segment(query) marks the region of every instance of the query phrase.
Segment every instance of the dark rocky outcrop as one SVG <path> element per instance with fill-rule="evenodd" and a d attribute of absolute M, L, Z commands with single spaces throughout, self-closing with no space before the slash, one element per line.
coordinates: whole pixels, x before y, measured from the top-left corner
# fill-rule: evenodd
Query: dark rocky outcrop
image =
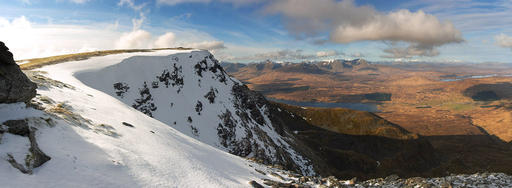
<path fill-rule="evenodd" d="M 31 100 L 36 95 L 36 91 L 37 85 L 29 80 L 27 76 L 23 73 L 13 59 L 13 55 L 5 45 L 3 42 L 0 42 L 0 103 L 4 103 L 27 102 Z"/>
<path fill-rule="evenodd" d="M 153 101 L 153 98 L 148 87 L 146 82 L 144 82 L 143 86 L 144 87 L 139 89 L 140 98 L 138 98 L 134 101 L 136 102 L 132 104 L 132 107 L 138 110 L 151 117 L 153 117 L 152 111 L 153 112 L 157 110 L 157 108 Z"/>
<path fill-rule="evenodd" d="M 131 88 L 125 83 L 119 82 L 117 84 L 116 82 L 113 86 L 115 90 L 116 95 L 121 97 L 122 98 L 124 97 L 124 93 L 129 92 L 127 91 Z"/>
<path fill-rule="evenodd" d="M 10 120 L 3 123 L 3 124 L 7 126 L 8 128 L 7 132 L 15 135 L 24 136 L 28 136 L 30 131 L 29 128 L 28 123 L 25 121 L 27 120 Z"/>
<path fill-rule="evenodd" d="M 30 143 L 29 154 L 26 155 L 25 161 L 25 165 L 18 163 L 11 154 L 7 154 L 7 161 L 15 168 L 26 174 L 32 174 L 33 169 L 41 166 L 52 158 L 42 152 L 37 143 L 35 133 L 37 129 L 29 126 L 27 120 L 10 120 L 2 123 L 8 127 L 7 132 L 13 134 L 21 136 L 28 137 Z"/>
<path fill-rule="evenodd" d="M 263 186 L 255 181 L 250 181 L 249 184 L 254 188 L 263 188 Z"/>
<path fill-rule="evenodd" d="M 126 122 L 122 122 L 122 124 L 128 127 L 130 127 L 134 128 L 135 126 L 131 124 Z"/>
<path fill-rule="evenodd" d="M 16 64 L 13 58 L 13 54 L 10 52 L 8 47 L 6 47 L 4 43 L 0 41 L 0 63 L 3 64 L 14 65 Z"/>
<path fill-rule="evenodd" d="M 5 45 L 4 43 L 0 41 L 0 103 L 5 103 L 28 102 L 36 96 L 36 91 L 37 85 L 30 80 L 21 70 L 14 60 L 13 55 Z M 29 126 L 27 120 L 9 120 L 2 123 L 8 130 L 0 130 L 1 133 L 7 132 L 8 133 L 25 137 L 28 137 L 30 144 L 29 152 L 25 159 L 25 165 L 18 163 L 11 154 L 7 154 L 7 161 L 15 168 L 26 174 L 32 174 L 32 169 L 39 167 L 51 159 L 51 158 L 40 150 L 36 141 L 35 133 L 36 129 Z"/>

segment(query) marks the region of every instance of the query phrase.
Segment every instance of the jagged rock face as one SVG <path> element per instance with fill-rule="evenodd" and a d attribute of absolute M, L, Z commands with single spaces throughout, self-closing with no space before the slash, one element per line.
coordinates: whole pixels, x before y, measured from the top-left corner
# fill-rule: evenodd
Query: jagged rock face
<path fill-rule="evenodd" d="M 13 54 L 10 52 L 8 47 L 1 41 L 0 42 L 0 64 L 9 64 L 13 65 L 16 64 L 13 58 Z"/>
<path fill-rule="evenodd" d="M 286 134 L 281 126 L 273 123 L 271 119 L 269 108 L 272 108 L 263 96 L 250 90 L 240 82 L 228 76 L 215 58 L 208 51 L 195 51 L 191 52 L 159 57 L 149 57 L 137 56 L 126 59 L 122 62 L 97 71 L 78 73 L 75 76 L 86 84 L 111 95 L 145 114 L 161 121 L 181 132 L 208 144 L 239 156 L 255 159 L 266 164 L 280 165 L 288 169 L 296 170 L 304 174 L 313 174 L 313 168 L 308 159 L 298 152 L 290 143 L 294 140 Z"/>
<path fill-rule="evenodd" d="M 8 49 L 3 42 L 0 42 L 0 103 L 5 103 L 26 102 L 35 97 L 37 85 L 29 80 L 25 74 L 21 71 L 18 65 L 14 61 L 12 53 L 8 51 Z"/>

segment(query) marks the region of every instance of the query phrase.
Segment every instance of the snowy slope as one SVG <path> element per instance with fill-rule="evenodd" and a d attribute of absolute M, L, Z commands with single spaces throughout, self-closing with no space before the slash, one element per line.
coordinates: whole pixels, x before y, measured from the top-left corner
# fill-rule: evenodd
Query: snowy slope
<path fill-rule="evenodd" d="M 296 152 L 287 142 L 284 137 L 278 134 L 270 120 L 266 102 L 262 97 L 254 96 L 243 91 L 242 83 L 228 76 L 223 70 L 217 60 L 207 51 L 194 51 L 161 56 L 157 55 L 133 56 L 126 59 L 111 59 L 87 61 L 80 63 L 87 66 L 68 64 L 66 71 L 75 72 L 76 78 L 89 86 L 115 97 L 121 101 L 189 136 L 238 156 L 257 158 L 269 164 L 279 164 L 283 165 L 291 163 L 304 174 L 312 174 L 313 170 L 307 159 Z"/>
<path fill-rule="evenodd" d="M 270 170 L 263 166 L 212 147 L 216 140 L 208 131 L 218 132 L 214 129 L 210 130 L 200 124 L 217 123 L 214 115 L 207 115 L 206 111 L 222 113 L 223 103 L 227 103 L 228 97 L 222 97 L 224 91 L 219 91 L 216 106 L 210 105 L 202 96 L 210 87 L 196 88 L 183 87 L 181 94 L 156 91 L 154 95 L 169 98 L 182 98 L 174 101 L 178 107 L 183 107 L 169 113 L 155 111 L 153 116 L 173 116 L 181 124 L 188 125 L 182 115 L 189 114 L 194 118 L 193 122 L 200 132 L 196 139 L 190 137 L 190 130 L 183 126 L 170 126 L 167 119 L 157 120 L 139 112 L 130 105 L 118 100 L 106 86 L 112 87 L 111 77 L 86 78 L 85 72 L 108 73 L 114 75 L 125 75 L 126 80 L 121 80 L 133 84 L 135 92 L 137 79 L 129 80 L 138 75 L 150 75 L 156 71 L 162 71 L 161 67 L 148 66 L 154 62 L 150 59 L 129 69 L 123 68 L 124 63 L 139 58 L 134 56 L 151 56 L 159 60 L 169 59 L 169 53 L 179 57 L 187 56 L 191 53 L 195 55 L 204 55 L 208 52 L 160 51 L 150 53 L 136 53 L 94 57 L 85 61 L 70 62 L 44 67 L 39 72 L 40 85 L 38 91 L 39 110 L 28 108 L 23 104 L 0 104 L 0 122 L 16 119 L 28 119 L 31 126 L 38 128 L 36 137 L 42 151 L 53 158 L 35 171 L 33 175 L 22 174 L 3 159 L 9 152 L 18 161 L 23 161 L 28 149 L 28 140 L 24 137 L 4 133 L 0 139 L 0 177 L 1 187 L 187 187 L 247 187 L 250 180 L 255 180 L 261 183 L 263 178 L 276 180 L 276 177 L 256 173 L 255 168 L 265 171 Z M 204 120 L 190 113 L 197 113 L 185 107 L 193 105 L 192 99 L 200 98 L 205 104 L 203 111 Z M 210 84 L 216 87 L 223 85 L 212 81 L 214 79 L 204 79 L 203 85 Z M 119 66 L 119 72 L 107 72 L 109 66 Z M 128 92 L 124 99 L 134 99 L 137 95 Z M 99 90 L 92 88 L 82 82 L 95 85 Z M 82 72 L 82 81 L 76 78 Z M 155 97 L 154 102 L 165 102 L 160 100 Z M 186 77 L 185 82 L 193 82 Z M 229 80 L 229 85 L 237 82 Z M 123 125 L 124 122 L 134 127 Z M 190 69 L 183 66 L 184 71 Z"/>

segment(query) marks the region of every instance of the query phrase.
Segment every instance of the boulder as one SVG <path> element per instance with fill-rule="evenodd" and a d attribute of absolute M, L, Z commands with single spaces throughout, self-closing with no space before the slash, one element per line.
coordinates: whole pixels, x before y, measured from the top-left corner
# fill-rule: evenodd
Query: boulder
<path fill-rule="evenodd" d="M 253 180 L 254 181 L 250 181 L 249 184 L 254 188 L 264 188 L 262 185 Z"/>
<path fill-rule="evenodd" d="M 28 124 L 26 120 L 10 120 L 3 123 L 3 124 L 7 126 L 8 128 L 7 132 L 13 134 L 21 136 L 28 136 L 30 131 L 29 128 Z"/>
<path fill-rule="evenodd" d="M 13 54 L 9 51 L 9 48 L 5 46 L 5 45 L 1 40 L 0 42 L 0 64 L 9 64 L 14 65 L 16 64 L 13 58 Z"/>
<path fill-rule="evenodd" d="M 14 60 L 13 55 L 5 45 L 3 42 L 0 42 L 0 103 L 6 103 L 27 102 L 31 100 L 36 95 L 36 91 L 37 85 L 31 81 L 29 79 L 21 70 Z"/>

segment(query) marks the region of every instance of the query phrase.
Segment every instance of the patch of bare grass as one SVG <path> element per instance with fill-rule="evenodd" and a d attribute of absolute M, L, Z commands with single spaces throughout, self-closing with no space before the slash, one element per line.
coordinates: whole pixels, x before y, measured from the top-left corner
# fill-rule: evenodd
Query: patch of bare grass
<path fill-rule="evenodd" d="M 158 50 L 192 50 L 190 48 L 177 47 L 179 48 L 168 48 L 146 49 L 137 49 L 115 50 L 111 50 L 99 51 L 79 53 L 73 54 L 69 54 L 42 58 L 38 58 L 23 60 L 18 61 L 21 62 L 26 62 L 28 63 L 21 64 L 20 67 L 23 70 L 29 70 L 39 68 L 43 66 L 61 63 L 63 62 L 74 61 L 85 60 L 91 57 L 111 55 L 114 54 L 126 53 L 147 52 L 152 52 Z"/>

